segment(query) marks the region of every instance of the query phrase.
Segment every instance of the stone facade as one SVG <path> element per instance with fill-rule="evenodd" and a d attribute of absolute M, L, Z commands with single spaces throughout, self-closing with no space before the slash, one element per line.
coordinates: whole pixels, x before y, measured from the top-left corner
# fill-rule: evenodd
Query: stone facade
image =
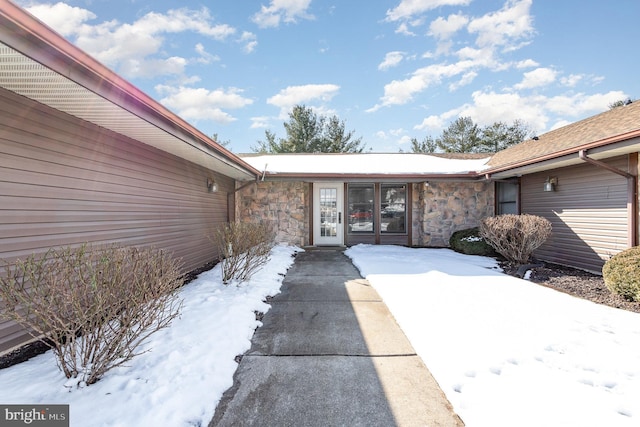
<path fill-rule="evenodd" d="M 413 184 L 413 246 L 436 247 L 449 247 L 449 237 L 456 231 L 478 226 L 482 219 L 494 215 L 494 184 L 490 182 L 431 182 L 427 184 Z"/>
<path fill-rule="evenodd" d="M 310 228 L 309 220 L 310 188 L 308 183 L 298 182 L 265 181 L 253 184 L 239 191 L 236 197 L 236 205 L 237 221 L 256 222 L 273 222 L 276 232 L 276 242 L 304 246 L 309 244 Z"/>
<path fill-rule="evenodd" d="M 426 247 L 448 247 L 451 234 L 456 231 L 477 226 L 483 218 L 494 215 L 494 184 L 489 182 L 430 182 L 427 186 L 423 183 L 410 184 L 412 195 L 412 245 Z M 277 242 L 301 246 L 310 245 L 310 215 L 311 197 L 310 184 L 305 182 L 265 181 L 250 185 L 239 191 L 236 198 L 236 206 L 237 220 L 252 222 L 270 222 L 275 225 Z"/>

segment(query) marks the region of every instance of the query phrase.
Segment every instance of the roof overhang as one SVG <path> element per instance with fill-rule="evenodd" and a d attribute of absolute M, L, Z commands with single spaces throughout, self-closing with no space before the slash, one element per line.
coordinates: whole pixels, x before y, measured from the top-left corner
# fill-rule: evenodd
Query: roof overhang
<path fill-rule="evenodd" d="M 313 173 L 289 173 L 269 172 L 264 175 L 270 181 L 302 181 L 306 182 L 329 181 L 352 182 L 373 182 L 396 183 L 411 183 L 431 181 L 431 182 L 452 181 L 475 181 L 480 179 L 484 179 L 484 175 L 473 172 L 458 174 L 447 174 L 443 173 L 437 174 L 357 174 L 343 173 L 339 174 Z"/>
<path fill-rule="evenodd" d="M 70 43 L 57 33 L 19 7 L 7 0 L 0 0 L 0 87 L 9 90 L 55 109 L 102 127 L 238 180 L 254 179 L 260 174 L 257 170 L 170 111 L 134 86 Z"/>
<path fill-rule="evenodd" d="M 542 172 L 563 167 L 571 166 L 586 163 L 580 157 L 580 152 L 583 151 L 587 153 L 589 157 L 598 160 L 634 153 L 640 152 L 640 129 L 635 131 L 594 142 L 585 144 L 560 152 L 553 153 L 549 155 L 495 168 L 490 168 L 483 172 L 484 175 L 493 179 L 502 179 L 539 172 Z"/>

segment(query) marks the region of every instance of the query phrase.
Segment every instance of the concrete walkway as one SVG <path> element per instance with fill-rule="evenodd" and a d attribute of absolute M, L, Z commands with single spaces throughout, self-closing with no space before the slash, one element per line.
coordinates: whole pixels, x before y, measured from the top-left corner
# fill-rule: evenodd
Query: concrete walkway
<path fill-rule="evenodd" d="M 312 249 L 298 255 L 294 264 L 287 273 L 280 293 L 271 302 L 272 307 L 263 318 L 263 324 L 254 335 L 251 348 L 243 357 L 234 376 L 234 384 L 222 397 L 210 426 L 463 426 L 441 389 L 414 350 L 379 296 L 340 250 Z"/>

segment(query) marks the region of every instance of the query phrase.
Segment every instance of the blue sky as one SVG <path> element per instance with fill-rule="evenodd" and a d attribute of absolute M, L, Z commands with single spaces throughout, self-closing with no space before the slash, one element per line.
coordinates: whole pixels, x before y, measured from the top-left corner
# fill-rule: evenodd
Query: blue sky
<path fill-rule="evenodd" d="M 637 19 L 640 15 L 639 0 L 397 0 L 324 0 L 201 1 L 129 0 L 69 0 L 58 2 L 22 0 L 17 2 L 81 48 L 208 135 L 217 134 L 235 153 L 250 152 L 269 130 L 284 138 L 283 123 L 294 105 L 303 104 L 323 115 L 338 115 L 372 152 L 410 151 L 410 138 L 437 137 L 456 117 L 469 116 L 480 125 L 520 119 L 538 134 L 606 110 L 612 101 L 640 98 L 640 81 L 638 77 Z"/>

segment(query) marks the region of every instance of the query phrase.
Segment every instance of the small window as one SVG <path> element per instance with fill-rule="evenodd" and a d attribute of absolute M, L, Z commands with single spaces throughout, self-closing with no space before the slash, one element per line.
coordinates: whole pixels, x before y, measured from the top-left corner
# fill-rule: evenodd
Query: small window
<path fill-rule="evenodd" d="M 350 184 L 348 188 L 348 229 L 350 233 L 357 233 L 372 234 L 374 231 L 374 188 L 373 184 Z"/>
<path fill-rule="evenodd" d="M 497 215 L 508 214 L 518 214 L 518 208 L 517 204 L 518 192 L 519 187 L 517 182 L 498 182 L 496 183 Z"/>
<path fill-rule="evenodd" d="M 406 233 L 406 185 L 390 184 L 383 184 L 381 187 L 380 214 L 381 228 L 382 233 Z"/>

